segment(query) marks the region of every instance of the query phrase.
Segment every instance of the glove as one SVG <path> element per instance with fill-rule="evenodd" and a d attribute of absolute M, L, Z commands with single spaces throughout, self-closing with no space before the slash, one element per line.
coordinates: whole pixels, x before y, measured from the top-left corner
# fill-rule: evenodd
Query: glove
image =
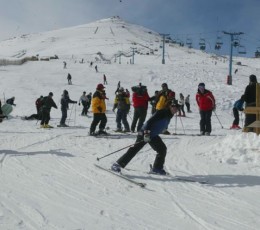
<path fill-rule="evenodd" d="M 143 136 L 144 142 L 146 142 L 147 143 L 151 141 L 150 132 L 149 130 L 145 130 L 144 133 L 144 138 Z"/>
<path fill-rule="evenodd" d="M 97 107 L 98 111 L 101 113 L 102 112 L 102 108 L 100 107 L 101 106 Z"/>

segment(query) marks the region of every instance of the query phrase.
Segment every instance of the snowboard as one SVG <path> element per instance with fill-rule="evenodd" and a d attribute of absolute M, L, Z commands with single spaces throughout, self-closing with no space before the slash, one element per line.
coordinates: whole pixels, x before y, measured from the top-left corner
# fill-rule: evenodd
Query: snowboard
<path fill-rule="evenodd" d="M 4 104 L 1 108 L 4 116 L 8 116 L 12 111 L 13 109 L 12 105 L 8 104 Z"/>

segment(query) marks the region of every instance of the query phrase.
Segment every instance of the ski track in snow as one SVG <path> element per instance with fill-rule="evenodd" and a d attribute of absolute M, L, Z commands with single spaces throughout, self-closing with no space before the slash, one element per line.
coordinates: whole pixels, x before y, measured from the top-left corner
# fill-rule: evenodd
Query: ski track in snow
<path fill-rule="evenodd" d="M 0 44 L 1 55 L 8 57 L 18 54 L 23 50 L 28 55 L 49 56 L 56 52 L 60 59 L 45 62 L 39 61 L 26 63 L 20 66 L 1 66 L 1 91 L 8 98 L 15 95 L 17 104 L 8 120 L 1 123 L 0 178 L 0 229 L 50 230 L 97 229 L 188 230 L 257 230 L 260 225 L 259 217 L 260 207 L 259 194 L 260 180 L 259 161 L 259 137 L 252 134 L 243 134 L 238 130 L 228 130 L 233 120 L 232 109 L 233 103 L 240 97 L 248 83 L 248 74 L 257 73 L 258 60 L 233 57 L 235 62 L 242 61 L 232 86 L 226 84 L 228 64 L 225 59 L 182 47 L 166 46 L 166 65 L 161 65 L 160 49 L 155 55 L 135 55 L 135 65 L 128 64 L 130 57 L 121 56 L 121 65 L 113 60 L 118 51 L 129 52 L 129 45 L 135 41 L 140 52 L 145 53 L 150 44 L 158 48 L 160 44 L 158 34 L 154 33 L 150 34 L 142 27 L 125 23 L 120 21 L 103 20 L 83 26 L 27 36 L 23 38 L 12 39 Z M 78 100 L 83 91 L 94 92 L 96 85 L 103 82 L 103 73 L 107 76 L 108 84 L 105 89 L 110 100 L 106 100 L 109 133 L 116 129 L 115 115 L 112 110 L 117 83 L 121 80 L 121 85 L 131 91 L 131 87 L 140 83 L 147 85 L 150 96 L 161 87 L 162 82 L 167 82 L 170 89 L 175 90 L 177 100 L 180 93 L 191 96 L 191 113 L 186 113 L 187 117 L 174 117 L 169 126 L 169 131 L 180 135 L 160 135 L 167 146 L 165 168 L 170 174 L 204 180 L 209 180 L 209 184 L 203 184 L 177 181 L 169 177 L 163 177 L 147 174 L 156 154 L 148 144 L 143 148 L 129 164 L 123 172 L 133 179 L 147 184 L 147 188 L 143 189 L 98 169 L 94 165 L 97 158 L 134 143 L 136 135 L 112 136 L 98 138 L 87 136 L 93 117 L 80 117 L 82 106 L 69 106 L 67 122 L 74 128 L 57 128 L 61 115 L 59 99 L 63 90 L 67 89 L 72 100 Z M 217 110 L 212 115 L 212 136 L 196 136 L 199 132 L 199 113 L 195 99 L 197 84 L 204 81 L 207 89 L 211 90 L 216 98 Z M 50 124 L 55 128 L 48 130 L 39 128 L 39 122 L 21 120 L 20 117 L 35 113 L 34 101 L 41 95 L 47 95 L 51 90 L 54 94 L 54 100 L 60 108 L 51 110 Z M 109 168 L 127 149 L 100 160 L 99 164 Z M 96 73 L 89 65 L 89 61 L 102 57 L 111 60 L 111 64 L 105 63 L 100 59 L 96 63 L 100 72 Z M 73 85 L 67 85 L 67 75 L 69 71 L 72 75 Z M 129 123 L 134 112 L 132 108 L 128 118 Z M 67 61 L 67 69 L 63 69 L 63 60 Z M 84 65 L 77 61 L 85 58 Z M 148 117 L 151 109 L 149 104 Z M 98 57 L 97 52 L 103 53 Z"/>

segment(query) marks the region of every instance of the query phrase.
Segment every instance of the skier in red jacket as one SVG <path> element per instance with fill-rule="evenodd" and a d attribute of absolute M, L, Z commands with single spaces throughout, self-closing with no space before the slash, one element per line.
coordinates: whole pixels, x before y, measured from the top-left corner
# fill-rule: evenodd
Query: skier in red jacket
<path fill-rule="evenodd" d="M 141 129 L 142 125 L 143 125 L 146 118 L 148 106 L 148 102 L 150 98 L 148 93 L 147 90 L 146 86 L 143 86 L 141 83 L 137 86 L 132 87 L 133 95 L 132 94 L 132 99 L 134 110 L 134 114 L 131 126 L 131 131 L 134 132 L 135 132 L 136 124 L 137 124 L 137 132 Z"/>
<path fill-rule="evenodd" d="M 200 112 L 201 119 L 200 122 L 200 134 L 203 135 L 210 135 L 211 131 L 211 119 L 212 111 L 215 110 L 215 99 L 211 91 L 205 89 L 205 85 L 204 83 L 200 83 L 198 86 L 198 91 L 196 95 L 196 99 Z"/>

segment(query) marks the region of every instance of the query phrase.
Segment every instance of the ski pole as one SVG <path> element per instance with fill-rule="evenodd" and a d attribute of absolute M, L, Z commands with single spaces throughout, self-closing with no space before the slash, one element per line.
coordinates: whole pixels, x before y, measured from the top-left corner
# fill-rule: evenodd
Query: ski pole
<path fill-rule="evenodd" d="M 75 104 L 75 108 L 74 121 L 74 126 L 76 126 L 76 116 L 77 108 L 77 104 Z"/>
<path fill-rule="evenodd" d="M 243 112 L 240 112 L 241 120 L 242 128 L 244 125 L 243 116 Z"/>
<path fill-rule="evenodd" d="M 223 128 L 223 126 L 220 121 L 215 111 L 213 111 L 215 115 L 216 116 L 218 121 L 221 126 L 222 130 Z"/>
<path fill-rule="evenodd" d="M 74 104 L 72 104 L 72 106 L 69 118 L 68 123 L 69 126 L 70 120 L 74 106 Z"/>
<path fill-rule="evenodd" d="M 180 118 L 179 116 L 183 130 L 183 131 L 185 135 L 185 131 L 184 126 L 182 120 L 181 116 Z"/>
<path fill-rule="evenodd" d="M 111 155 L 125 149 L 133 146 L 136 144 L 142 143 L 144 141 L 142 140 L 138 142 L 136 142 L 133 144 L 129 145 L 117 150 L 110 153 L 101 157 L 97 157 L 97 161 L 99 161 L 101 159 Z"/>

